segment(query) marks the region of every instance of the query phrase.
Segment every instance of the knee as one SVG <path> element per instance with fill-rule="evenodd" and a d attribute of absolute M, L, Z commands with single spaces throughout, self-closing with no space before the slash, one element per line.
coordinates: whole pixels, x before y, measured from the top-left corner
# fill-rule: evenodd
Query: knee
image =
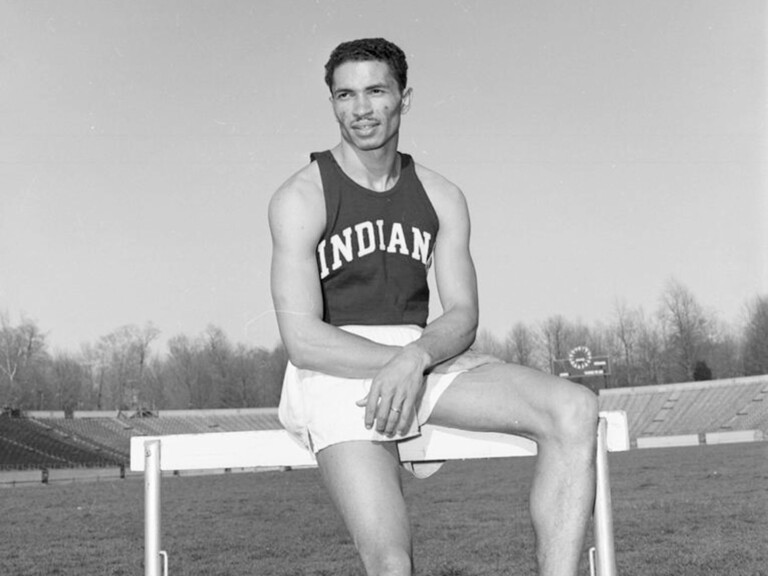
<path fill-rule="evenodd" d="M 397 548 L 393 548 L 369 553 L 365 551 L 361 550 L 361 554 L 366 570 L 367 576 L 411 576 L 412 570 L 412 560 L 407 551 Z"/>
<path fill-rule="evenodd" d="M 596 431 L 598 419 L 598 404 L 596 395 L 587 388 L 580 385 L 573 385 L 568 391 L 562 403 L 559 403 L 555 410 L 552 429 L 556 439 L 565 444 L 593 446 L 596 441 Z"/>

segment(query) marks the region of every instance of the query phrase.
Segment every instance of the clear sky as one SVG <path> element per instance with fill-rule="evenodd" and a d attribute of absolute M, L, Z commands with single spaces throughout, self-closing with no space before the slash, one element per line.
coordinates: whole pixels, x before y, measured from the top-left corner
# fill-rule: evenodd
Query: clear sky
<path fill-rule="evenodd" d="M 737 320 L 745 300 L 768 292 L 767 4 L 761 0 L 542 1 L 268 0 L 194 1 L 0 0 L 0 309 L 16 320 L 22 314 L 36 320 L 54 348 L 75 349 L 125 324 L 155 323 L 165 338 L 181 333 L 196 335 L 211 322 L 223 328 L 233 340 L 270 347 L 279 341 L 269 293 L 270 243 L 265 210 L 273 190 L 308 161 L 308 152 L 329 148 L 339 141 L 322 75 L 327 55 L 339 41 L 381 35 L 401 45 L 409 57 L 414 103 L 403 124 L 400 148 L 461 186 L 469 200 L 473 224 L 472 246 L 480 278 L 481 326 L 502 337 L 515 322 L 537 323 L 556 313 L 588 324 L 609 320 L 616 301 L 654 311 L 665 283 L 673 276 L 725 321 Z"/>

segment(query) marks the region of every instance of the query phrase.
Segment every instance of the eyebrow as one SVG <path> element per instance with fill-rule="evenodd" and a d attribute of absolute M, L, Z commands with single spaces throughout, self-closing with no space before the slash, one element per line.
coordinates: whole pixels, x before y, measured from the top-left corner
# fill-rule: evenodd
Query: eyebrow
<path fill-rule="evenodd" d="M 389 89 L 389 85 L 386 83 L 378 83 L 366 86 L 361 90 L 366 91 L 376 89 Z M 340 87 L 334 89 L 333 94 L 336 95 L 339 93 L 350 92 L 355 92 L 353 88 Z"/>

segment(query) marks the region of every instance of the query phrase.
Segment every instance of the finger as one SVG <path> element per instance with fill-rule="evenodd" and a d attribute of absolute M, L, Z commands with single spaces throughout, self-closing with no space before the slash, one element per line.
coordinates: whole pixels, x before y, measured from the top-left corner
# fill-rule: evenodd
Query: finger
<path fill-rule="evenodd" d="M 367 429 L 372 428 L 376 415 L 377 407 L 379 403 L 379 390 L 380 386 L 373 383 L 372 384 L 368 394 L 365 406 L 365 417 L 364 421 Z"/>
<path fill-rule="evenodd" d="M 368 401 L 369 396 L 367 393 L 364 397 L 354 403 L 358 406 L 362 407 L 366 406 Z"/>
<path fill-rule="evenodd" d="M 384 433 L 388 424 L 391 413 L 391 409 L 393 406 L 391 398 L 381 394 L 375 416 L 376 422 L 376 428 L 379 433 Z"/>
<path fill-rule="evenodd" d="M 402 402 L 395 401 L 391 405 L 388 415 L 385 430 L 386 435 L 393 436 L 398 425 L 403 417 L 403 413 Z"/>
<path fill-rule="evenodd" d="M 401 435 L 405 434 L 409 429 L 411 424 L 415 402 L 407 397 L 402 405 L 399 420 L 397 426 L 397 433 Z"/>

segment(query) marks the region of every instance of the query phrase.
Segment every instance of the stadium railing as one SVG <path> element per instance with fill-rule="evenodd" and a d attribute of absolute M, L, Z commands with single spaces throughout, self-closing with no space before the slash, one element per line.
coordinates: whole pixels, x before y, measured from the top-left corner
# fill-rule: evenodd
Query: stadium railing
<path fill-rule="evenodd" d="M 168 555 L 161 547 L 161 484 L 162 472 L 248 468 L 293 467 L 316 467 L 315 457 L 285 430 L 262 431 L 226 432 L 156 436 L 138 436 L 131 438 L 130 465 L 132 471 L 144 473 L 145 519 L 145 576 L 168 576 Z M 427 425 L 421 428 L 422 436 L 399 442 L 401 462 L 414 468 L 425 467 L 427 473 L 442 461 L 485 458 L 531 456 L 537 453 L 536 443 L 523 437 L 504 434 L 470 432 Z M 600 413 L 597 437 L 596 470 L 596 494 L 594 510 L 594 544 L 589 551 L 590 569 L 593 576 L 616 576 L 612 510 L 607 452 L 629 451 L 629 435 L 626 413 L 622 411 L 606 411 Z"/>

